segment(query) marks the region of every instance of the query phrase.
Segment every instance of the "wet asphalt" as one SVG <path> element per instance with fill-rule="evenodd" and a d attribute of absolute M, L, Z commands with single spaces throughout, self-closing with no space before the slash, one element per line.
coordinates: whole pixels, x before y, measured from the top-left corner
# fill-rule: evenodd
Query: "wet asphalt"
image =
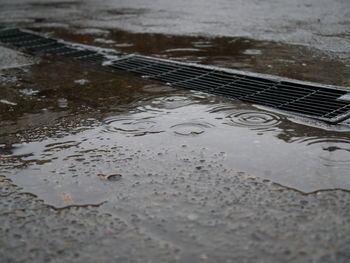
<path fill-rule="evenodd" d="M 348 173 L 350 165 L 350 136 L 348 123 L 334 127 L 317 122 L 293 117 L 205 94 L 176 89 L 120 72 L 110 72 L 100 68 L 62 58 L 32 56 L 0 45 L 0 262 L 333 262 L 350 262 L 350 199 Z M 65 40 L 128 52 L 269 74 L 334 85 L 350 86 L 348 15 L 350 10 L 348 1 L 265 1 L 178 1 L 108 1 L 24 1 L 3 1 L 0 11 L 0 26 L 22 27 Z"/>

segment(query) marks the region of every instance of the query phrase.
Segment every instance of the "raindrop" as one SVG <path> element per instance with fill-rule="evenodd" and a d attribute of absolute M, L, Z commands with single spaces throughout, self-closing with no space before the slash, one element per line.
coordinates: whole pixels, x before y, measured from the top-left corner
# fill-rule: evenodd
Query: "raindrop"
<path fill-rule="evenodd" d="M 335 167 L 344 166 L 350 168 L 350 139 L 347 137 L 320 137 L 314 136 L 316 137 L 305 137 L 299 138 L 295 140 L 291 140 L 290 142 L 295 143 L 304 144 L 307 149 L 312 152 L 317 152 L 317 154 L 313 154 L 311 158 L 322 160 L 323 166 Z"/>
<path fill-rule="evenodd" d="M 196 103 L 190 98 L 186 96 L 173 95 L 171 96 L 165 96 L 157 98 L 152 100 L 152 106 L 153 108 L 162 109 L 176 109 L 190 105 Z"/>
<path fill-rule="evenodd" d="M 102 131 L 104 132 L 113 133 L 117 132 L 120 133 L 129 134 L 135 136 L 140 136 L 150 134 L 164 132 L 157 127 L 157 122 L 153 120 L 152 121 L 153 117 L 147 117 L 134 119 L 133 117 L 128 118 L 126 117 L 113 116 L 105 119 L 104 121 L 106 124 Z"/>
<path fill-rule="evenodd" d="M 185 123 L 182 123 L 175 125 L 171 127 L 174 131 L 175 134 L 183 136 L 197 136 L 202 134 L 205 133 L 206 129 L 213 127 L 214 126 L 209 123 L 203 122 L 189 122 Z"/>
<path fill-rule="evenodd" d="M 237 110 L 237 111 L 232 112 L 226 116 L 226 121 L 223 123 L 230 125 L 240 127 L 246 127 L 259 130 L 261 129 L 265 130 L 276 126 L 281 122 L 281 118 L 278 116 L 274 114 L 268 112 L 258 111 L 241 110 Z"/>

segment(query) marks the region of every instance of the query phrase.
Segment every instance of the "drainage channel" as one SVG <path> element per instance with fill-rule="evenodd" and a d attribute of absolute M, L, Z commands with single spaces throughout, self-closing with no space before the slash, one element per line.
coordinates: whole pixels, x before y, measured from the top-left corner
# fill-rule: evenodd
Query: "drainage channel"
<path fill-rule="evenodd" d="M 127 71 L 154 81 L 162 82 L 173 87 L 201 91 L 275 109 L 283 112 L 316 119 L 335 124 L 350 118 L 350 88 L 324 85 L 306 82 L 273 76 L 200 65 L 177 62 L 169 60 L 105 50 L 45 37 L 26 30 L 16 29 L 0 28 L 0 43 L 34 54 L 47 54 L 68 57 L 82 61 L 105 66 L 111 69 Z"/>

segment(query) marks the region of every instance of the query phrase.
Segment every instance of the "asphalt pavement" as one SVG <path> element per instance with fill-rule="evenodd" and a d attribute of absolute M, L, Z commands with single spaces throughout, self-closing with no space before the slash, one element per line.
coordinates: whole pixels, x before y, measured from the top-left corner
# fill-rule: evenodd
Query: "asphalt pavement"
<path fill-rule="evenodd" d="M 350 195 L 347 176 L 350 166 L 350 138 L 349 125 L 332 126 L 316 121 L 300 119 L 211 95 L 173 88 L 120 72 L 108 72 L 101 68 L 51 56 L 34 56 L 0 45 L 0 262 L 268 262 L 350 262 Z M 95 46 L 194 63 L 198 63 L 270 74 L 327 84 L 350 86 L 350 2 L 346 0 L 250 1 L 235 0 L 153 1 L 124 0 L 86 1 L 3 0 L 0 9 L 0 26 L 26 28 L 48 36 Z"/>

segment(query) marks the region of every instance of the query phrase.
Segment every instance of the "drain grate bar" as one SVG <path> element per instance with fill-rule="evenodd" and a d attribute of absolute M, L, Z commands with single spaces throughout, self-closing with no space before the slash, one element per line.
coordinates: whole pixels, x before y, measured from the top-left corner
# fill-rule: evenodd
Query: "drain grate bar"
<path fill-rule="evenodd" d="M 15 29 L 0 28 L 0 43 L 18 48 L 22 50 L 36 54 L 47 54 L 68 57 L 99 65 L 106 65 L 111 69 L 122 70 L 179 88 L 201 91 L 238 100 L 249 103 L 261 105 L 287 112 L 317 119 L 332 123 L 337 123 L 350 117 L 350 100 L 346 99 L 350 96 L 350 88 L 329 86 L 270 76 L 239 71 L 208 67 L 200 65 L 188 64 L 150 57 L 123 53 L 97 50 L 90 47 L 70 43 L 38 35 L 32 32 Z"/>

